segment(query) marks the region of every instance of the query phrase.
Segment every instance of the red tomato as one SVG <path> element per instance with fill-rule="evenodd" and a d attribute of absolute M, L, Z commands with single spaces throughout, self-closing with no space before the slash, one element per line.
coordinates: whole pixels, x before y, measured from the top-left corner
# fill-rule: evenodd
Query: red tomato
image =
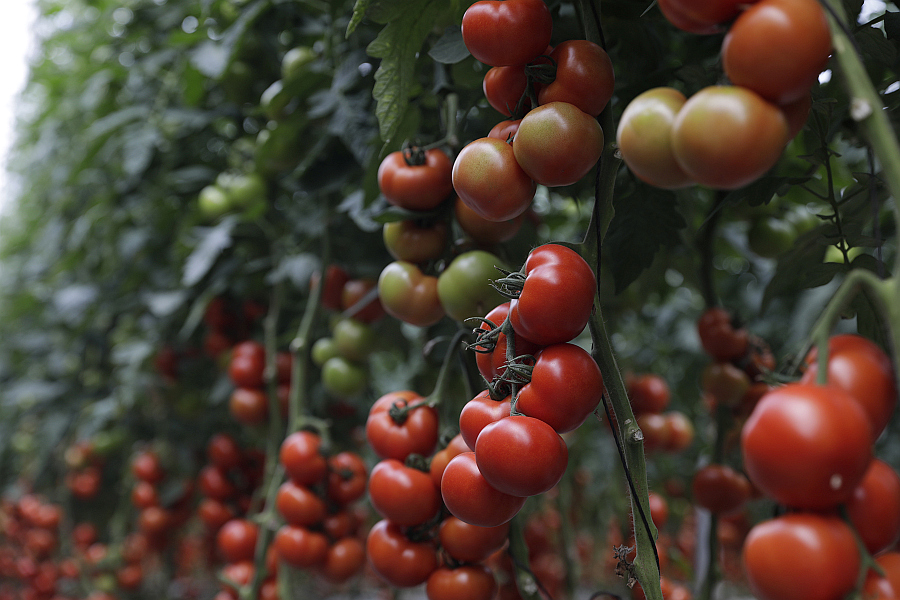
<path fill-rule="evenodd" d="M 308 431 L 299 431 L 288 435 L 283 442 L 280 449 L 280 460 L 289 476 L 299 485 L 312 485 L 322 480 L 326 476 L 327 467 L 325 458 L 320 451 L 321 439 L 318 434 Z"/>
<path fill-rule="evenodd" d="M 694 439 L 695 430 L 692 422 L 684 413 L 677 411 L 669 411 L 661 415 L 666 419 L 668 431 L 667 441 L 663 449 L 669 452 L 679 452 L 689 447 Z"/>
<path fill-rule="evenodd" d="M 665 0 L 659 4 L 665 16 L 676 26 L 690 32 L 699 34 L 714 33 L 725 29 L 725 24 L 734 19 L 745 6 L 751 4 L 754 0 L 749 1 L 743 0 Z"/>
<path fill-rule="evenodd" d="M 510 415 L 511 397 L 507 396 L 504 400 L 494 400 L 490 395 L 490 391 L 486 390 L 481 392 L 464 405 L 460 413 L 459 421 L 460 429 L 460 434 L 469 448 L 474 449 L 477 438 L 485 426 Z"/>
<path fill-rule="evenodd" d="M 327 494 L 329 499 L 342 506 L 346 505 L 364 496 L 368 476 L 365 462 L 356 452 L 344 451 L 328 458 L 328 466 L 329 470 L 327 488 Z"/>
<path fill-rule="evenodd" d="M 268 418 L 269 413 L 268 398 L 264 390 L 260 388 L 252 388 L 238 387 L 232 393 L 229 399 L 229 412 L 237 421 L 246 425 L 254 425 L 264 423 Z"/>
<path fill-rule="evenodd" d="M 750 388 L 751 383 L 749 377 L 744 370 L 729 362 L 713 362 L 706 365 L 701 376 L 701 388 L 708 397 L 713 406 L 723 405 L 733 409 L 739 405 Z"/>
<path fill-rule="evenodd" d="M 393 152 L 386 157 L 379 166 L 377 178 L 380 191 L 390 203 L 408 210 L 419 211 L 426 211 L 434 209 L 446 199 L 452 190 L 451 177 L 451 161 L 442 150 L 436 148 L 425 151 L 422 163 L 417 165 L 412 153 L 401 151 Z"/>
<path fill-rule="evenodd" d="M 321 305 L 326 308 L 332 310 L 341 310 L 341 297 L 344 285 L 350 278 L 348 272 L 338 265 L 332 264 L 326 268 L 325 274 L 324 287 L 322 291 L 321 301 Z M 310 289 L 313 290 L 318 286 L 321 276 L 319 272 L 315 272 L 311 278 L 310 283 Z"/>
<path fill-rule="evenodd" d="M 531 377 L 531 381 L 520 389 L 517 398 L 517 410 L 524 414 L 544 421 L 560 434 L 576 429 L 592 414 L 599 404 L 604 390 L 603 379 L 597 364 L 591 355 L 580 347 L 569 343 L 547 346 L 537 354 Z"/>
<path fill-rule="evenodd" d="M 412 263 L 404 261 L 395 261 L 384 268 L 378 280 L 379 295 L 385 311 L 392 316 L 406 323 L 421 327 L 427 327 L 440 321 L 446 315 L 438 294 L 438 277 L 424 274 L 419 267 Z"/>
<path fill-rule="evenodd" d="M 332 544 L 329 548 L 321 572 L 325 579 L 333 583 L 342 583 L 348 580 L 363 569 L 366 559 L 366 552 L 362 541 L 355 537 L 345 537 Z"/>
<path fill-rule="evenodd" d="M 498 586 L 492 571 L 486 565 L 464 565 L 455 568 L 441 567 L 435 570 L 429 577 L 426 584 L 426 595 L 429 600 L 458 600 L 462 598 L 469 600 L 492 600 L 497 592 Z"/>
<path fill-rule="evenodd" d="M 476 362 L 480 373 L 489 383 L 505 372 L 507 359 L 507 338 L 505 334 L 497 332 L 497 336 L 483 345 L 479 344 L 474 346 L 476 353 Z M 499 327 L 505 322 L 510 310 L 510 302 L 506 302 L 497 306 L 485 315 L 484 319 L 494 324 L 493 328 L 487 323 L 481 323 L 479 330 L 484 331 L 490 331 Z M 515 335 L 515 356 L 533 355 L 537 354 L 541 347 L 520 335 Z M 489 350 L 492 341 L 494 347 Z"/>
<path fill-rule="evenodd" d="M 467 48 L 476 59 L 491 66 L 524 65 L 542 54 L 550 43 L 552 32 L 552 19 L 549 9 L 543 0 L 481 0 L 471 5 L 466 11 L 462 20 L 462 37 Z"/>
<path fill-rule="evenodd" d="M 774 389 L 761 399 L 744 425 L 741 438 L 745 470 L 752 483 L 765 493 L 788 506 L 812 509 L 828 509 L 848 500 L 863 477 L 872 457 L 870 424 L 864 412 L 851 396 L 838 388 L 795 383 Z"/>
<path fill-rule="evenodd" d="M 321 521 L 325 517 L 327 510 L 324 500 L 309 488 L 296 484 L 291 479 L 281 485 L 276 496 L 276 508 L 288 524 L 300 526 L 311 526 Z"/>
<path fill-rule="evenodd" d="M 407 466 L 395 459 L 381 460 L 373 469 L 369 481 L 369 497 L 374 508 L 382 517 L 400 526 L 414 526 L 424 523 L 436 515 L 441 506 L 440 495 L 431 478 L 430 474 Z"/>
<path fill-rule="evenodd" d="M 900 552 L 892 551 L 878 556 L 875 560 L 884 573 L 883 577 L 870 568 L 863 587 L 863 597 L 867 600 L 895 600 L 900 597 Z"/>
<path fill-rule="evenodd" d="M 413 391 L 399 391 L 386 394 L 377 400 L 371 408 L 366 423 L 366 437 L 376 454 L 382 458 L 392 458 L 402 461 L 410 454 L 431 455 L 437 443 L 439 431 L 437 411 L 432 407 L 426 405 L 423 397 Z M 389 413 L 394 405 L 399 409 L 404 409 L 408 406 L 413 407 L 399 423 Z"/>
<path fill-rule="evenodd" d="M 257 525 L 250 521 L 243 519 L 233 519 L 223 525 L 217 534 L 216 543 L 221 556 L 228 562 L 237 562 L 245 560 L 253 560 L 259 532 Z"/>
<path fill-rule="evenodd" d="M 397 587 L 412 587 L 425 582 L 438 567 L 438 558 L 433 544 L 426 542 L 413 542 L 406 537 L 398 525 L 382 520 L 375 524 L 369 532 L 366 543 L 366 552 L 373 570 L 390 585 Z"/>
<path fill-rule="evenodd" d="M 626 107 L 620 118 L 617 133 L 617 143 L 624 162 L 636 177 L 654 186 L 666 189 L 675 189 L 688 186 L 694 183 L 677 162 L 672 147 L 673 124 L 678 113 L 687 100 L 679 90 L 668 87 L 658 87 L 644 92 L 633 99 Z"/>
<path fill-rule="evenodd" d="M 568 450 L 566 444 L 551 426 L 533 417 L 512 415 L 485 426 L 478 436 L 475 448 L 475 454 L 478 467 L 487 482 L 500 491 L 515 496 L 527 497 L 546 492 L 559 482 L 568 464 Z"/>
<path fill-rule="evenodd" d="M 695 504 L 715 514 L 731 513 L 741 508 L 751 495 L 751 485 L 745 476 L 726 465 L 718 464 L 711 464 L 702 468 L 695 473 L 692 482 L 692 490 L 693 500 Z"/>
<path fill-rule="evenodd" d="M 158 494 L 154 485 L 144 481 L 138 481 L 132 489 L 131 498 L 133 505 L 138 508 L 145 508 L 149 506 L 159 505 Z"/>
<path fill-rule="evenodd" d="M 484 478 L 477 465 L 474 452 L 464 452 L 453 458 L 448 464 L 444 472 L 441 483 L 442 498 L 449 512 L 459 519 L 467 523 L 483 527 L 495 527 L 508 522 L 518 513 L 525 501 L 525 497 L 519 497 L 504 493 L 491 486 Z"/>
<path fill-rule="evenodd" d="M 371 323 L 384 316 L 384 310 L 377 295 L 363 304 L 363 299 L 367 297 L 378 284 L 375 280 L 365 278 L 363 279 L 351 279 L 346 283 L 342 292 L 341 303 L 342 310 L 354 318 L 365 323 Z"/>
<path fill-rule="evenodd" d="M 514 139 L 522 119 L 515 119 L 502 121 L 493 127 L 489 132 L 487 137 L 501 140 L 505 142 L 509 143 Z"/>
<path fill-rule="evenodd" d="M 236 516 L 232 509 L 221 501 L 213 498 L 204 498 L 199 505 L 197 511 L 200 519 L 210 532 L 216 532 L 226 523 Z"/>
<path fill-rule="evenodd" d="M 274 537 L 273 544 L 278 555 L 283 561 L 296 568 L 306 568 L 321 564 L 326 559 L 329 546 L 328 539 L 324 534 L 306 528 L 287 524 L 279 528 Z"/>
<path fill-rule="evenodd" d="M 668 405 L 671 397 L 671 392 L 667 382 L 657 374 L 647 374 L 631 375 L 626 377 L 626 388 L 634 414 L 651 413 L 662 413 Z"/>
<path fill-rule="evenodd" d="M 520 229 L 524 219 L 524 213 L 512 219 L 504 221 L 490 221 L 478 214 L 462 200 L 458 199 L 454 204 L 454 216 L 460 228 L 467 235 L 478 245 L 487 246 L 504 243 L 513 239 Z"/>
<path fill-rule="evenodd" d="M 266 356 L 264 346 L 258 342 L 252 341 L 246 341 L 238 344 L 233 348 L 231 360 L 228 368 L 229 376 L 236 387 L 251 388 L 261 388 L 264 382 L 263 376 Z"/>
<path fill-rule="evenodd" d="M 450 460 L 463 452 L 467 452 L 473 450 L 466 443 L 461 434 L 457 434 L 451 440 L 446 447 L 435 453 L 430 462 L 429 468 L 429 472 L 436 489 L 440 489 L 441 480 L 445 469 Z"/>
<path fill-rule="evenodd" d="M 223 501 L 232 499 L 238 494 L 238 490 L 236 486 L 224 471 L 214 465 L 206 465 L 199 472 L 197 478 L 199 487 L 204 496 L 218 500 Z"/>
<path fill-rule="evenodd" d="M 599 159 L 604 145 L 604 133 L 596 119 L 571 103 L 555 101 L 533 109 L 524 116 L 517 131 L 513 144 L 514 157 L 524 172 L 537 183 L 550 187 L 564 186 L 574 184 L 591 171 Z"/>
<path fill-rule="evenodd" d="M 515 333 L 543 346 L 570 341 L 582 332 L 590 317 L 596 292 L 596 279 L 590 266 L 577 252 L 559 244 L 545 244 L 533 250 L 529 255 L 524 265 L 525 279 L 519 298 L 511 303 L 510 317 Z"/>
<path fill-rule="evenodd" d="M 748 534 L 743 547 L 743 561 L 748 580 L 756 598 L 760 600 L 839 600 L 852 590 L 859 570 L 860 558 L 851 529 L 840 518 L 807 513 L 793 513 L 757 524 Z"/>
<path fill-rule="evenodd" d="M 459 153 L 453 165 L 452 174 L 453 187 L 461 200 L 478 215 L 490 221 L 506 221 L 518 217 L 530 207 L 537 186 L 518 163 L 512 146 L 505 141 L 490 137 L 484 137 L 469 143 Z"/>
<path fill-rule="evenodd" d="M 749 88 L 767 100 L 781 104 L 793 102 L 808 94 L 811 86 L 816 83 L 818 76 L 826 67 L 831 50 L 831 36 L 825 12 L 817 0 L 760 0 L 744 11 L 730 27 L 722 45 L 722 61 L 724 72 L 734 85 Z"/>
<path fill-rule="evenodd" d="M 861 482 L 854 490 L 846 505 L 850 520 L 866 546 L 871 555 L 875 555 L 893 546 L 900 538 L 900 477 L 889 464 L 874 458 Z"/>
<path fill-rule="evenodd" d="M 572 104 L 590 116 L 597 117 L 607 105 L 612 96 L 615 82 L 612 63 L 606 51 L 598 45 L 587 40 L 566 40 L 557 45 L 550 54 L 550 58 L 556 63 L 556 76 L 554 81 L 541 87 L 538 98 L 540 105 L 558 101 Z"/>
<path fill-rule="evenodd" d="M 873 439 L 877 438 L 885 428 L 890 419 L 897 401 L 897 392 L 891 360 L 875 343 L 858 335 L 846 334 L 830 337 L 828 344 L 828 384 L 839 387 L 855 398 L 869 416 L 873 432 Z M 807 369 L 800 381 L 806 383 L 816 383 L 818 373 L 817 352 L 815 348 L 806 357 Z"/>
<path fill-rule="evenodd" d="M 712 307 L 705 310 L 697 322 L 698 333 L 702 347 L 713 359 L 719 362 L 726 362 L 744 357 L 749 346 L 749 334 L 744 328 L 736 329 L 732 326 L 730 314 L 725 309 L 718 307 Z"/>
<path fill-rule="evenodd" d="M 526 91 L 527 79 L 523 65 L 512 65 L 508 66 L 493 67 L 486 72 L 483 82 L 483 92 L 490 105 L 503 115 L 508 117 L 517 112 L 518 105 Z M 523 109 L 528 110 L 532 106 L 526 97 Z"/>
<path fill-rule="evenodd" d="M 689 98 L 679 112 L 673 124 L 672 137 L 672 148 L 677 161 L 686 174 L 699 184 L 716 189 L 736 189 L 755 181 L 777 163 L 788 140 L 788 126 L 785 116 L 779 108 L 765 100 L 750 89 L 738 86 L 712 86 L 703 89 Z"/>
<path fill-rule="evenodd" d="M 212 464 L 225 471 L 236 468 L 242 463 L 242 453 L 240 447 L 233 437 L 227 434 L 221 433 L 213 436 L 209 441 L 206 448 L 207 457 Z"/>
<path fill-rule="evenodd" d="M 493 527 L 483 527 L 465 522 L 454 516 L 450 516 L 440 524 L 438 535 L 441 547 L 451 558 L 461 562 L 480 562 L 485 560 L 506 544 L 509 532 L 509 522 Z"/>

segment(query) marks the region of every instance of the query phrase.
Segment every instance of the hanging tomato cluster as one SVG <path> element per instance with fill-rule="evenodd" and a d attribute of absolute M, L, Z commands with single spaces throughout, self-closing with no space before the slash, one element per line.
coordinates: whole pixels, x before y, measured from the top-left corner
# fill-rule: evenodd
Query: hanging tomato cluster
<path fill-rule="evenodd" d="M 896 402 L 896 387 L 890 360 L 875 344 L 857 335 L 834 336 L 828 343 L 827 385 L 817 385 L 816 352 L 807 356 L 808 369 L 800 381 L 775 388 L 761 398 L 741 430 L 741 445 L 746 473 L 757 489 L 793 511 L 758 524 L 750 531 L 744 543 L 744 563 L 750 585 L 762 600 L 784 600 L 803 597 L 841 598 L 855 587 L 861 561 L 854 530 L 870 554 L 874 555 L 892 549 L 900 536 L 900 477 L 889 465 L 873 457 L 872 444 L 883 430 Z M 885 579 L 872 572 L 866 585 L 869 592 L 879 586 L 892 586 L 897 574 L 887 567 Z M 805 556 L 804 570 L 788 569 L 788 556 Z M 843 504 L 850 522 L 843 520 L 837 510 Z"/>
<path fill-rule="evenodd" d="M 482 0 L 469 7 L 462 20 L 462 34 L 465 45 L 476 59 L 492 67 L 484 77 L 484 91 L 489 103 L 513 121 L 500 123 L 489 135 L 471 142 L 461 150 L 453 165 L 452 184 L 461 200 L 476 213 L 489 221 L 504 221 L 516 218 L 529 208 L 538 184 L 550 187 L 570 185 L 581 179 L 595 165 L 603 150 L 604 134 L 596 118 L 612 96 L 614 77 L 610 58 L 600 46 L 585 40 L 568 40 L 551 49 L 552 17 L 543 0 Z"/>
<path fill-rule="evenodd" d="M 723 71 L 732 84 L 705 88 L 687 99 L 681 92 L 672 88 L 654 88 L 636 97 L 623 112 L 616 139 L 624 160 L 635 176 L 654 186 L 671 189 L 697 184 L 718 189 L 735 189 L 751 183 L 776 164 L 785 146 L 803 127 L 810 109 L 810 89 L 827 63 L 831 50 L 830 32 L 824 11 L 816 0 L 760 0 L 755 2 L 688 0 L 660 0 L 659 5 L 667 19 L 677 27 L 691 33 L 706 34 L 727 30 L 722 49 Z"/>

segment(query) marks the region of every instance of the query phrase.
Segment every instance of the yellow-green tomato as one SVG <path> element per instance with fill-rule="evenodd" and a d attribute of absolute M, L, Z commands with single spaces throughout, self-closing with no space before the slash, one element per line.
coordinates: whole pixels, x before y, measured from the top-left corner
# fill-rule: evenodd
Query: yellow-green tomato
<path fill-rule="evenodd" d="M 198 198 L 198 206 L 202 216 L 208 220 L 213 220 L 231 212 L 231 205 L 228 197 L 226 193 L 220 186 L 214 184 L 204 187 L 200 192 Z"/>
<path fill-rule="evenodd" d="M 341 355 L 333 337 L 323 337 L 316 340 L 311 349 L 311 358 L 314 364 L 321 368 L 328 359 Z"/>
<path fill-rule="evenodd" d="M 300 76 L 306 71 L 305 67 L 316 58 L 316 53 L 312 48 L 304 46 L 299 46 L 288 51 L 282 59 L 281 68 L 282 80 L 289 82 Z"/>
<path fill-rule="evenodd" d="M 374 349 L 376 344 L 376 335 L 374 329 L 369 325 L 352 318 L 345 318 L 337 322 L 334 326 L 332 334 L 336 347 L 340 355 L 349 360 L 359 362 L 364 361 Z"/>
<path fill-rule="evenodd" d="M 438 277 L 437 290 L 442 306 L 448 315 L 459 321 L 474 317 L 482 317 L 492 309 L 506 300 L 491 284 L 493 280 L 502 276 L 496 267 L 505 267 L 497 256 L 483 250 L 473 250 L 459 255 L 453 261 Z"/>
<path fill-rule="evenodd" d="M 383 238 L 385 246 L 393 257 L 398 260 L 419 264 L 438 258 L 442 255 L 446 246 L 448 237 L 448 228 L 445 222 L 437 222 L 429 224 L 421 224 L 414 220 L 404 220 L 386 223 L 383 228 Z"/>
<path fill-rule="evenodd" d="M 659 87 L 647 91 L 634 98 L 625 109 L 620 119 L 617 134 L 617 143 L 624 162 L 636 177 L 654 186 L 666 189 L 674 189 L 688 186 L 694 183 L 678 164 L 673 153 L 671 141 L 673 123 L 679 111 L 686 101 L 685 96 L 676 89 L 668 87 Z"/>
<path fill-rule="evenodd" d="M 748 245 L 755 254 L 765 258 L 775 258 L 787 251 L 793 246 L 797 233 L 792 223 L 787 220 L 769 216 L 754 219 L 748 231 Z"/>
<path fill-rule="evenodd" d="M 387 313 L 404 322 L 422 327 L 437 323 L 446 314 L 438 296 L 438 279 L 423 273 L 418 266 L 406 261 L 397 261 L 387 265 L 380 275 L 378 282 L 379 295 L 382 305 Z"/>
<path fill-rule="evenodd" d="M 329 359 L 324 363 L 321 369 L 322 384 L 326 391 L 331 395 L 338 398 L 347 398 L 357 395 L 365 389 L 367 382 L 367 374 L 365 368 L 349 361 L 341 356 L 337 356 Z"/>

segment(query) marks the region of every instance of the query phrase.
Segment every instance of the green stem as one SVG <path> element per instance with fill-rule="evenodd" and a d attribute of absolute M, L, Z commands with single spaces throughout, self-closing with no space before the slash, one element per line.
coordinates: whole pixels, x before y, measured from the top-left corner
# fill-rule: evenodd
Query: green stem
<path fill-rule="evenodd" d="M 510 523 L 508 552 L 512 562 L 517 589 L 524 600 L 541 600 L 540 588 L 537 581 L 528 568 L 528 550 L 525 540 L 521 516 L 516 516 Z"/>
<path fill-rule="evenodd" d="M 895 223 L 900 231 L 900 148 L 887 112 L 884 108 L 881 98 L 868 76 L 865 66 L 847 32 L 846 17 L 841 0 L 823 0 L 828 13 L 832 32 L 833 53 L 839 64 L 845 85 L 850 95 L 851 108 L 850 115 L 860 126 L 861 132 L 873 150 L 881 165 L 883 177 L 894 201 L 894 209 Z M 900 251 L 895 258 L 894 273 L 900 272 Z M 900 287 L 900 279 L 896 284 Z"/>

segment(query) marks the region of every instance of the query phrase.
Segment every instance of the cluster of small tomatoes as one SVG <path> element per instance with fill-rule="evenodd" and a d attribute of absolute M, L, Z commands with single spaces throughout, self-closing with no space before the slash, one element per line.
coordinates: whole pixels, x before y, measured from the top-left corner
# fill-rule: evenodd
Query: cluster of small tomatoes
<path fill-rule="evenodd" d="M 232 346 L 228 367 L 228 375 L 235 387 L 229 398 L 229 412 L 239 422 L 246 425 L 256 425 L 264 423 L 269 419 L 269 403 L 264 378 L 266 363 L 266 350 L 264 345 L 254 340 L 247 340 Z M 289 352 L 280 352 L 276 354 L 276 372 L 277 392 L 281 413 L 286 415 L 290 388 L 292 358 Z"/>
<path fill-rule="evenodd" d="M 485 76 L 483 88 L 489 104 L 513 120 L 499 124 L 485 137 L 471 142 L 461 150 L 453 165 L 452 184 L 461 200 L 480 216 L 492 221 L 504 221 L 515 218 L 530 207 L 538 184 L 550 187 L 572 185 L 590 171 L 599 159 L 604 146 L 604 134 L 596 118 L 612 97 L 614 82 L 612 64 L 606 52 L 598 45 L 586 40 L 567 40 L 551 49 L 552 19 L 548 6 L 541 0 L 508 0 L 504 2 L 481 0 L 468 8 L 462 19 L 462 35 L 465 45 L 476 59 L 492 67 Z"/>
<path fill-rule="evenodd" d="M 858 335 L 844 334 L 829 339 L 827 363 L 820 364 L 815 348 L 806 359 L 807 369 L 799 381 L 773 389 L 761 397 L 741 429 L 741 444 L 744 472 L 757 489 L 786 509 L 785 514 L 759 523 L 747 534 L 743 551 L 745 569 L 752 589 L 762 600 L 780 600 L 803 597 L 842 598 L 856 586 L 862 559 L 855 537 L 884 567 L 884 575 L 870 570 L 863 590 L 873 598 L 895 598 L 898 592 L 898 553 L 892 551 L 900 535 L 900 477 L 889 465 L 873 457 L 873 443 L 883 432 L 892 414 L 897 395 L 891 360 L 876 344 Z M 819 368 L 826 368 L 825 385 L 819 385 Z M 803 555 L 803 569 L 791 560 Z"/>
<path fill-rule="evenodd" d="M 734 0 L 661 0 L 659 5 L 667 19 L 680 29 L 699 34 L 715 33 L 727 29 L 722 48 L 722 65 L 726 76 L 733 84 L 707 87 L 687 99 L 680 91 L 669 87 L 651 89 L 636 97 L 623 112 L 617 134 L 617 142 L 624 161 L 637 177 L 657 187 L 678 188 L 696 184 L 718 189 L 736 189 L 754 181 L 775 165 L 787 143 L 803 128 L 810 109 L 810 89 L 827 63 L 831 50 L 831 39 L 827 20 L 821 5 L 814 0 L 762 0 L 749 2 Z"/>
<path fill-rule="evenodd" d="M 694 427 L 691 421 L 683 412 L 675 410 L 667 410 L 671 397 L 671 391 L 667 382 L 661 376 L 651 373 L 641 373 L 639 374 L 626 374 L 625 380 L 628 397 L 638 425 L 644 435 L 644 447 L 646 452 L 662 451 L 675 453 L 684 450 L 690 446 L 694 438 Z"/>

